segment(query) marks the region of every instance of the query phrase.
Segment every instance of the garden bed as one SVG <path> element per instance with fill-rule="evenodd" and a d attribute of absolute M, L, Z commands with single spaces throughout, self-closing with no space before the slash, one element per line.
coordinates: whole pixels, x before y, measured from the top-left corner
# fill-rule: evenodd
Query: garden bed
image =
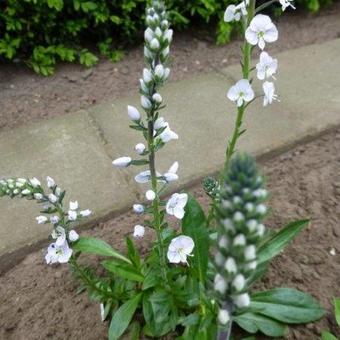
<path fill-rule="evenodd" d="M 340 127 L 309 143 L 297 147 L 290 151 L 275 158 L 261 162 L 261 167 L 268 180 L 268 186 L 273 197 L 270 202 L 272 213 L 266 225 L 277 228 L 294 219 L 311 218 L 311 223 L 282 255 L 272 263 L 269 273 L 259 285 L 261 289 L 279 286 L 294 287 L 312 294 L 327 310 L 325 317 L 317 323 L 292 329 L 287 338 L 302 340 L 319 339 L 321 330 L 328 329 L 340 337 L 340 330 L 336 328 L 331 302 L 333 296 L 340 296 L 340 227 L 339 223 L 340 211 L 339 201 L 340 197 Z M 47 266 L 44 262 L 44 249 L 28 255 L 22 262 L 0 277 L 0 338 L 8 340 L 65 339 L 77 339 L 88 340 L 107 339 L 107 324 L 100 322 L 99 303 L 89 301 L 86 292 L 77 295 L 78 284 L 73 279 L 67 265 Z M 81 234 L 87 234 L 105 239 L 115 247 L 120 249 L 124 235 L 130 234 L 139 218 L 130 213 L 115 218 Z M 206 206 L 210 201 L 205 195 L 198 184 L 189 190 Z M 144 252 L 148 249 L 150 234 L 139 244 Z"/>

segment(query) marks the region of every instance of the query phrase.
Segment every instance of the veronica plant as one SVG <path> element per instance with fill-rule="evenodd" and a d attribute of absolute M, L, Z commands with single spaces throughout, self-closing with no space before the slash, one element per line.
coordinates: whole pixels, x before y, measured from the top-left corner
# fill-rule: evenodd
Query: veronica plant
<path fill-rule="evenodd" d="M 110 319 L 108 336 L 110 340 L 117 339 L 125 335 L 131 340 L 145 337 L 160 338 L 167 336 L 183 340 L 194 340 L 229 339 L 234 322 L 249 333 L 262 332 L 270 336 L 282 336 L 285 332 L 285 324 L 310 322 L 321 317 L 324 311 L 310 296 L 292 289 L 275 289 L 263 292 L 251 293 L 253 283 L 264 274 L 269 263 L 309 221 L 304 220 L 292 223 L 275 233 L 266 232 L 263 222 L 268 210 L 265 204 L 267 196 L 263 178 L 259 174 L 254 161 L 250 156 L 233 157 L 238 139 L 243 132 L 242 123 L 246 108 L 256 97 L 252 87 L 251 72 L 256 70 L 258 78 L 263 81 L 264 105 L 271 103 L 276 97 L 273 83 L 266 80 L 276 73 L 278 62 L 263 51 L 255 68 L 251 66 L 251 53 L 257 44 L 262 51 L 267 44 L 276 40 L 279 33 L 270 18 L 257 13 L 272 1 L 257 8 L 254 0 L 250 0 L 235 6 L 229 6 L 225 15 L 226 21 L 242 19 L 245 41 L 243 49 L 242 78 L 228 91 L 228 98 L 237 104 L 237 117 L 234 132 L 227 148 L 225 165 L 219 181 L 212 178 L 205 180 L 205 188 L 212 200 L 212 211 L 207 218 L 202 208 L 194 198 L 182 192 L 172 194 L 166 201 L 162 197 L 171 182 L 178 180 L 178 162 L 176 161 L 165 171 L 158 169 L 156 155 L 170 142 L 179 138 L 161 114 L 165 105 L 160 90 L 169 77 L 170 71 L 168 64 L 172 34 L 163 1 L 153 0 L 146 12 L 146 23 L 144 53 L 145 65 L 140 82 L 141 106 L 143 111 L 133 106 L 127 106 L 128 117 L 131 121 L 130 127 L 140 133 L 141 141 L 133 147 L 137 157 L 121 156 L 113 161 L 113 165 L 119 168 L 146 166 L 143 170 L 135 174 L 135 181 L 143 186 L 146 200 L 133 204 L 133 211 L 142 219 L 131 231 L 131 237 L 126 237 L 126 250 L 121 254 L 104 241 L 94 238 L 79 236 L 73 226 L 78 220 L 91 214 L 91 210 L 80 210 L 77 200 L 64 207 L 65 194 L 49 176 L 46 191 L 37 179 L 12 178 L 0 181 L 0 196 L 21 197 L 37 201 L 43 205 L 41 215 L 37 217 L 37 223 L 51 223 L 53 227 L 51 235 L 53 242 L 47 249 L 45 259 L 48 264 L 69 263 L 72 271 L 92 298 L 99 302 L 102 321 Z M 144 256 L 140 255 L 136 244 L 146 234 L 154 237 L 150 251 Z M 101 270 L 84 264 L 82 257 L 87 253 L 105 258 L 100 262 Z M 180 221 L 179 229 L 171 226 L 167 215 Z M 292 4 L 288 1 L 280 1 L 284 9 Z"/>

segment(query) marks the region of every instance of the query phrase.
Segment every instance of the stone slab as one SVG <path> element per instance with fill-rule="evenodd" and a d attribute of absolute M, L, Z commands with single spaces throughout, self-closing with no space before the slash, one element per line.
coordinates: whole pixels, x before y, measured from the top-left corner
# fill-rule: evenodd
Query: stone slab
<path fill-rule="evenodd" d="M 30 177 L 35 176 L 40 179 L 45 179 L 47 175 L 55 179 L 59 186 L 68 190 L 64 201 L 77 200 L 82 208 L 89 208 L 95 212 L 92 219 L 96 219 L 108 213 L 114 209 L 118 210 L 124 208 L 132 199 L 133 194 L 130 190 L 123 174 L 113 171 L 110 158 L 106 153 L 101 139 L 85 111 L 78 113 L 36 123 L 0 134 L 0 152 L 1 156 L 0 173 L 1 178 L 16 177 Z M 35 218 L 39 213 L 39 206 L 34 202 L 19 198 L 11 200 L 3 197 L 0 201 L 1 218 L 0 223 L 0 255 L 34 243 L 47 237 L 50 233 L 50 225 L 37 225 Z M 117 192 L 124 192 L 119 196 Z"/>

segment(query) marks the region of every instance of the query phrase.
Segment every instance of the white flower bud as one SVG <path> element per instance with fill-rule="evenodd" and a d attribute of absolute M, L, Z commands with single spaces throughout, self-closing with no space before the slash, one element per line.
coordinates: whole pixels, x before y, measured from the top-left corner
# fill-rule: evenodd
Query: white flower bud
<path fill-rule="evenodd" d="M 226 260 L 225 265 L 225 269 L 229 274 L 234 273 L 238 272 L 237 271 L 237 268 L 236 263 L 234 259 L 235 258 L 230 257 Z"/>
<path fill-rule="evenodd" d="M 147 58 L 152 59 L 153 57 L 153 53 L 149 50 L 147 46 L 145 46 L 144 49 L 144 56 Z"/>
<path fill-rule="evenodd" d="M 256 257 L 256 247 L 254 245 L 250 245 L 246 247 L 244 251 L 244 256 L 247 261 L 254 260 Z"/>
<path fill-rule="evenodd" d="M 74 201 L 73 203 L 71 200 L 69 204 L 70 210 L 77 210 L 79 206 L 78 201 Z"/>
<path fill-rule="evenodd" d="M 160 47 L 160 45 L 158 39 L 155 38 L 154 37 L 150 43 L 150 48 L 154 50 L 158 50 Z"/>
<path fill-rule="evenodd" d="M 219 310 L 218 317 L 219 323 L 223 325 L 227 325 L 230 320 L 230 315 L 228 311 L 224 309 L 220 309 L 222 310 Z"/>
<path fill-rule="evenodd" d="M 162 103 L 162 97 L 159 93 L 155 93 L 152 97 L 153 100 L 158 104 Z"/>
<path fill-rule="evenodd" d="M 138 214 L 142 214 L 144 211 L 144 206 L 140 204 L 134 204 L 133 207 L 133 211 Z"/>
<path fill-rule="evenodd" d="M 253 211 L 255 207 L 253 203 L 248 202 L 247 204 L 246 202 L 245 208 L 248 212 L 252 212 Z"/>
<path fill-rule="evenodd" d="M 68 220 L 72 221 L 76 221 L 78 216 L 76 211 L 72 210 L 69 210 L 68 213 Z"/>
<path fill-rule="evenodd" d="M 142 95 L 141 98 L 141 106 L 146 110 L 150 109 L 152 107 L 152 103 L 151 102 L 146 96 Z"/>
<path fill-rule="evenodd" d="M 36 217 L 37 223 L 40 224 L 46 223 L 48 220 L 49 219 L 45 216 L 41 215 L 41 216 Z"/>
<path fill-rule="evenodd" d="M 256 220 L 252 219 L 253 220 L 249 220 L 247 223 L 247 226 L 250 232 L 252 232 L 256 230 L 257 226 L 257 224 L 258 224 Z"/>
<path fill-rule="evenodd" d="M 172 29 L 169 29 L 165 32 L 164 36 L 164 40 L 165 40 L 169 43 L 172 41 L 173 31 Z"/>
<path fill-rule="evenodd" d="M 13 195 L 14 194 L 16 195 L 20 193 L 20 190 L 18 189 L 14 189 L 13 191 Z"/>
<path fill-rule="evenodd" d="M 223 209 L 224 208 L 228 209 L 232 208 L 232 203 L 228 200 L 223 199 L 222 202 Z"/>
<path fill-rule="evenodd" d="M 244 220 L 244 216 L 241 212 L 237 211 L 237 213 L 236 211 L 233 217 L 233 220 L 236 222 L 240 222 Z"/>
<path fill-rule="evenodd" d="M 128 105 L 127 107 L 128 113 L 129 118 L 133 121 L 139 121 L 141 117 L 141 115 L 137 108 L 136 108 L 133 106 Z"/>
<path fill-rule="evenodd" d="M 244 289 L 245 285 L 245 279 L 243 275 L 241 274 L 237 274 L 232 283 L 232 285 L 235 289 L 237 291 L 242 291 Z"/>
<path fill-rule="evenodd" d="M 164 80 L 168 79 L 168 78 L 170 74 L 170 68 L 165 68 L 164 73 Z"/>
<path fill-rule="evenodd" d="M 44 196 L 40 193 L 36 193 L 35 192 L 34 197 L 36 200 L 41 200 L 43 197 Z"/>
<path fill-rule="evenodd" d="M 61 191 L 62 192 L 60 187 L 57 187 L 55 190 L 56 195 L 59 197 L 61 195 Z"/>
<path fill-rule="evenodd" d="M 51 193 L 51 194 L 48 195 L 49 201 L 52 203 L 56 203 L 58 201 L 58 197 L 55 195 Z"/>
<path fill-rule="evenodd" d="M 164 75 L 165 70 L 164 69 L 163 65 L 162 64 L 158 64 L 155 68 L 155 71 L 154 72 L 156 77 L 159 77 L 157 78 L 162 79 Z"/>
<path fill-rule="evenodd" d="M 134 148 L 138 155 L 139 153 L 139 155 L 143 154 L 146 149 L 146 147 L 143 143 L 140 143 L 136 144 Z"/>
<path fill-rule="evenodd" d="M 222 221 L 222 222 L 226 231 L 229 231 L 234 232 L 235 230 L 234 224 L 233 223 L 231 219 L 227 218 Z"/>
<path fill-rule="evenodd" d="M 223 255 L 219 252 L 217 252 L 215 256 L 215 263 L 219 266 L 223 266 L 225 262 L 225 259 Z"/>
<path fill-rule="evenodd" d="M 134 227 L 134 231 L 133 236 L 136 238 L 142 238 L 144 236 L 145 232 L 145 228 L 141 225 L 137 225 Z"/>
<path fill-rule="evenodd" d="M 24 189 L 21 193 L 23 194 L 21 195 L 30 195 L 31 193 L 32 192 L 28 189 Z"/>
<path fill-rule="evenodd" d="M 215 291 L 216 291 L 223 295 L 226 291 L 227 289 L 227 285 L 226 281 L 220 274 L 216 274 L 214 280 L 214 287 Z"/>
<path fill-rule="evenodd" d="M 91 215 L 92 213 L 92 211 L 88 209 L 84 210 L 83 210 L 78 213 L 83 217 L 87 217 Z"/>
<path fill-rule="evenodd" d="M 47 177 L 46 179 L 48 188 L 52 188 L 56 185 L 54 179 L 48 176 Z"/>
<path fill-rule="evenodd" d="M 256 212 L 262 215 L 266 214 L 267 210 L 267 207 L 263 204 L 259 204 L 256 208 Z"/>
<path fill-rule="evenodd" d="M 161 26 L 163 29 L 168 27 L 169 23 L 168 20 L 164 19 L 163 21 L 162 19 Z"/>
<path fill-rule="evenodd" d="M 16 184 L 16 187 L 21 188 L 25 186 L 25 184 L 21 182 L 16 182 L 15 186 Z"/>
<path fill-rule="evenodd" d="M 163 32 L 162 31 L 158 26 L 155 30 L 155 35 L 158 39 L 162 36 Z"/>
<path fill-rule="evenodd" d="M 233 245 L 236 246 L 245 246 L 246 244 L 246 239 L 244 235 L 242 234 L 240 234 L 236 236 L 233 241 Z"/>
<path fill-rule="evenodd" d="M 233 300 L 236 306 L 240 308 L 242 308 L 246 307 L 250 305 L 250 298 L 248 294 L 246 293 L 245 293 L 233 297 Z"/>
<path fill-rule="evenodd" d="M 265 231 L 265 226 L 263 224 L 259 224 L 257 227 L 257 233 L 260 237 L 264 235 Z"/>
<path fill-rule="evenodd" d="M 68 235 L 69 241 L 74 242 L 78 240 L 79 239 L 79 235 L 78 234 L 75 230 L 71 230 L 69 233 L 69 237 Z"/>
<path fill-rule="evenodd" d="M 222 236 L 219 241 L 218 244 L 220 248 L 224 249 L 228 249 L 229 245 L 229 241 L 227 237 L 226 236 Z"/>
<path fill-rule="evenodd" d="M 132 159 L 129 157 L 123 156 L 125 157 L 121 157 L 116 159 L 112 162 L 113 165 L 117 167 L 122 168 L 128 167 L 131 163 Z"/>
<path fill-rule="evenodd" d="M 170 51 L 170 49 L 168 45 L 161 53 L 163 57 L 164 58 L 165 58 L 169 55 Z"/>
<path fill-rule="evenodd" d="M 143 79 L 140 79 L 140 88 L 143 92 L 148 93 L 149 91 L 149 89 L 145 83 Z"/>
<path fill-rule="evenodd" d="M 149 84 L 152 80 L 153 79 L 152 74 L 150 70 L 146 68 L 144 68 L 143 71 L 143 79 L 145 83 L 145 84 Z"/>
<path fill-rule="evenodd" d="M 153 23 L 153 17 L 151 15 L 147 15 L 146 20 L 147 25 L 152 25 Z"/>
<path fill-rule="evenodd" d="M 149 27 L 145 30 L 144 35 L 144 37 L 146 42 L 150 43 L 154 37 L 154 33 L 150 27 Z"/>
<path fill-rule="evenodd" d="M 267 197 L 268 193 L 266 189 L 258 189 L 254 191 L 253 194 L 256 198 L 263 198 Z"/>
<path fill-rule="evenodd" d="M 33 188 L 36 188 L 40 186 L 41 184 L 39 180 L 36 178 L 34 177 L 30 179 L 30 182 Z"/>
<path fill-rule="evenodd" d="M 147 200 L 152 201 L 155 199 L 156 195 L 154 191 L 152 190 L 148 190 L 145 195 L 147 199 Z"/>
<path fill-rule="evenodd" d="M 242 203 L 242 201 L 241 197 L 237 196 L 234 196 L 233 198 L 233 202 L 234 204 L 238 204 Z"/>
<path fill-rule="evenodd" d="M 255 270 L 257 267 L 257 261 L 253 261 L 251 262 L 246 264 L 246 268 L 250 270 Z"/>
<path fill-rule="evenodd" d="M 28 183 L 26 182 L 28 181 L 24 178 L 17 178 L 17 182 L 24 184 Z"/>

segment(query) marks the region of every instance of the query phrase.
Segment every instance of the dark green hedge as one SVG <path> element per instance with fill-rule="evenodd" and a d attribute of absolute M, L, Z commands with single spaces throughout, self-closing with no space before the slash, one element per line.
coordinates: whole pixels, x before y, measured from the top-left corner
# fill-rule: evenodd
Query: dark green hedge
<path fill-rule="evenodd" d="M 148 0 L 1 0 L 0 5 L 0 57 L 11 60 L 16 59 L 23 60 L 37 72 L 46 75 L 53 74 L 55 63 L 59 60 L 70 62 L 76 61 L 87 66 L 92 66 L 97 61 L 97 57 L 87 49 L 95 43 L 100 54 L 104 55 L 114 61 L 120 59 L 123 54 L 121 49 L 128 44 L 139 39 L 144 25 L 144 11 Z M 218 43 L 228 42 L 233 27 L 229 24 L 225 24 L 222 19 L 224 10 L 228 4 L 238 2 L 238 0 L 168 0 L 166 2 L 174 29 L 188 27 L 191 22 L 207 23 L 216 29 Z M 333 0 L 297 0 L 297 6 L 301 6 L 316 13 L 322 5 L 328 4 Z"/>

